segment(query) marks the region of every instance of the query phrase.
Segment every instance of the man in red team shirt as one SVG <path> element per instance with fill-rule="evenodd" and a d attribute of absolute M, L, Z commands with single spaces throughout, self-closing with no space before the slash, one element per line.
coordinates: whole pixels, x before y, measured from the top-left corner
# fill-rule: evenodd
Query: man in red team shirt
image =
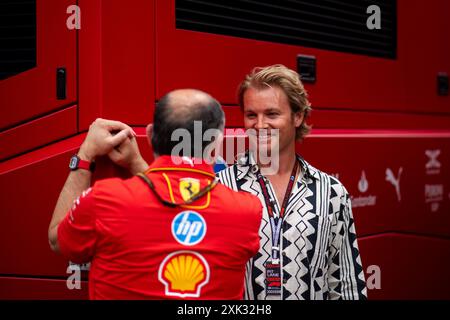
<path fill-rule="evenodd" d="M 76 263 L 92 262 L 89 276 L 89 294 L 91 299 L 139 299 L 156 298 L 239 299 L 243 298 L 245 264 L 259 249 L 258 229 L 260 225 L 262 208 L 259 200 L 252 195 L 235 192 L 217 183 L 212 166 L 206 163 L 213 160 L 206 151 L 221 143 L 223 138 L 224 115 L 219 103 L 205 92 L 187 89 L 174 91 L 162 98 L 155 108 L 154 123 L 146 128 L 155 156 L 155 161 L 145 172 L 127 180 L 115 178 L 96 182 L 93 187 L 89 188 L 92 165 L 95 157 L 108 154 L 116 163 L 121 161 L 136 174 L 142 171 L 138 164 L 142 163 L 131 150 L 137 150 L 136 140 L 131 128 L 120 122 L 98 119 L 92 125 L 77 155 L 72 158 L 70 166 L 71 171 L 59 197 L 49 228 L 49 240 L 51 248 Z M 195 158 L 171 155 L 178 142 L 171 139 L 175 129 L 182 129 L 181 133 L 189 133 L 191 155 L 198 150 L 194 146 L 200 142 L 201 156 Z M 194 141 L 195 122 L 201 123 L 202 135 L 210 129 L 218 133 L 213 141 Z"/>

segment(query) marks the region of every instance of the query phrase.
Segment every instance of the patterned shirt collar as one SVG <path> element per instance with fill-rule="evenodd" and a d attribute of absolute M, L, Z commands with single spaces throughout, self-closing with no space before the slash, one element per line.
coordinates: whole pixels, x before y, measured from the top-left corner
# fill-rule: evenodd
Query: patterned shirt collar
<path fill-rule="evenodd" d="M 251 172 L 255 172 L 259 169 L 257 165 L 251 154 L 247 152 L 239 157 L 237 161 L 237 181 L 242 179 Z M 310 178 L 319 179 L 318 170 L 312 166 L 306 161 L 300 155 L 296 154 L 297 160 L 299 161 L 305 178 Z"/>

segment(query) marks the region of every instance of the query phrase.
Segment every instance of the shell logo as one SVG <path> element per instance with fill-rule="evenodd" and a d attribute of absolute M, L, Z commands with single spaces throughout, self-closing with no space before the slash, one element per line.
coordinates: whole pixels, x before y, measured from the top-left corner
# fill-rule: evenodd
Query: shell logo
<path fill-rule="evenodd" d="M 167 256 L 160 265 L 158 275 L 159 280 L 165 285 L 165 293 L 167 296 L 190 297 L 200 297 L 201 292 L 201 288 L 209 282 L 210 272 L 208 263 L 203 256 L 196 252 L 190 251 L 177 251 Z"/>

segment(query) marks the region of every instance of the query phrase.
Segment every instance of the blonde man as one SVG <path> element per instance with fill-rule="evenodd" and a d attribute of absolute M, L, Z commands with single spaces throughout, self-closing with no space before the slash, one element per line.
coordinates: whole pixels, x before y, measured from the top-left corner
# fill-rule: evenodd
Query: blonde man
<path fill-rule="evenodd" d="M 301 82 L 298 74 L 282 65 L 274 65 L 262 68 L 255 68 L 245 78 L 239 87 L 238 96 L 241 109 L 244 115 L 244 124 L 247 131 L 251 131 L 250 140 L 254 140 L 259 150 L 268 150 L 272 162 L 261 163 L 259 152 L 249 152 L 234 165 L 222 171 L 218 175 L 222 183 L 237 191 L 245 191 L 257 196 L 263 205 L 263 217 L 259 232 L 260 236 L 260 251 L 247 265 L 245 298 L 262 300 L 283 299 L 366 299 L 366 290 L 363 270 L 359 253 L 349 194 L 343 185 L 335 178 L 313 167 L 295 152 L 296 142 L 304 138 L 311 128 L 305 122 L 311 109 L 307 94 Z"/>

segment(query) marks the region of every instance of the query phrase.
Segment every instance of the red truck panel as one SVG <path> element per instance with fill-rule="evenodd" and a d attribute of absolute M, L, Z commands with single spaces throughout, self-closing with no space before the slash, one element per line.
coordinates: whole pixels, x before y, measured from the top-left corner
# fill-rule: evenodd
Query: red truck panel
<path fill-rule="evenodd" d="M 450 56 L 450 42 L 443 41 L 450 30 L 450 26 L 446 15 L 450 8 L 447 0 L 437 0 L 431 5 L 403 0 L 398 0 L 398 59 L 392 60 L 295 46 L 177 29 L 175 27 L 175 0 L 157 2 L 156 29 L 157 34 L 156 45 L 157 54 L 156 73 L 156 98 L 161 97 L 165 93 L 175 88 L 186 87 L 200 88 L 212 94 L 225 104 L 236 104 L 236 89 L 243 76 L 255 66 L 263 66 L 281 62 L 291 68 L 296 69 L 296 55 L 301 54 L 314 55 L 317 59 L 317 82 L 313 85 L 306 85 L 314 107 L 319 108 L 351 110 L 420 112 L 424 113 L 439 112 L 449 114 L 450 97 L 437 97 L 436 76 L 439 71 L 450 72 L 450 61 L 444 57 Z M 420 16 L 420 24 L 416 21 Z"/>
<path fill-rule="evenodd" d="M 360 238 L 358 243 L 360 248 L 362 262 L 364 266 L 368 290 L 368 296 L 370 300 L 407 299 L 450 299 L 450 292 L 449 288 L 450 278 L 449 273 L 444 271 L 450 269 L 450 239 L 427 237 L 419 235 L 411 235 L 388 233 L 374 236 Z M 375 279 L 375 270 L 378 266 L 379 278 Z M 374 285 L 380 285 L 379 289 Z"/>
<path fill-rule="evenodd" d="M 100 117 L 120 120 L 129 124 L 138 124 L 143 125 L 149 122 L 152 117 L 153 106 L 155 98 L 154 93 L 155 82 L 154 71 L 155 65 L 154 0 L 135 0 L 126 4 L 121 0 L 80 0 L 79 4 L 83 11 L 83 26 L 80 31 L 79 43 L 80 71 L 80 104 L 79 131 L 87 130 L 90 124 L 95 118 Z"/>
<path fill-rule="evenodd" d="M 77 106 L 72 106 L 60 111 L 13 128 L 0 133 L 0 160 L 28 151 L 36 147 L 40 146 L 77 134 Z"/>
<path fill-rule="evenodd" d="M 82 289 L 75 289 L 69 290 L 66 284 L 66 280 L 25 278 L 9 277 L 0 277 L 0 299 L 5 300 L 27 299 L 40 300 L 44 299 L 61 300 L 73 300 L 88 299 L 88 286 L 87 281 L 82 281 L 80 285 Z"/>
<path fill-rule="evenodd" d="M 0 131 L 15 125 L 75 103 L 76 99 L 76 81 L 77 77 L 76 62 L 76 30 L 69 30 L 66 25 L 66 20 L 69 16 L 66 12 L 67 8 L 74 3 L 70 0 L 37 1 L 37 67 L 7 79 L 0 81 Z M 56 71 L 58 67 L 65 67 L 67 79 L 66 93 L 67 97 L 63 100 L 56 100 Z"/>
<path fill-rule="evenodd" d="M 390 231 L 401 231 L 450 236 L 450 191 L 448 183 L 450 179 L 450 169 L 447 164 L 450 163 L 450 131 L 437 133 L 424 131 L 390 131 L 378 132 L 347 130 L 339 134 L 337 130 L 316 130 L 314 134 L 307 138 L 297 149 L 312 165 L 328 173 L 337 174 L 348 190 L 354 197 L 353 206 L 359 236 Z M 400 176 L 399 199 L 395 187 L 387 178 L 387 170 L 391 170 L 394 178 L 398 180 L 400 167 L 402 171 Z M 436 167 L 427 169 L 427 164 L 432 164 L 433 157 L 427 156 L 427 150 L 434 152 L 439 150 Z M 364 170 L 366 186 L 360 186 Z"/>

